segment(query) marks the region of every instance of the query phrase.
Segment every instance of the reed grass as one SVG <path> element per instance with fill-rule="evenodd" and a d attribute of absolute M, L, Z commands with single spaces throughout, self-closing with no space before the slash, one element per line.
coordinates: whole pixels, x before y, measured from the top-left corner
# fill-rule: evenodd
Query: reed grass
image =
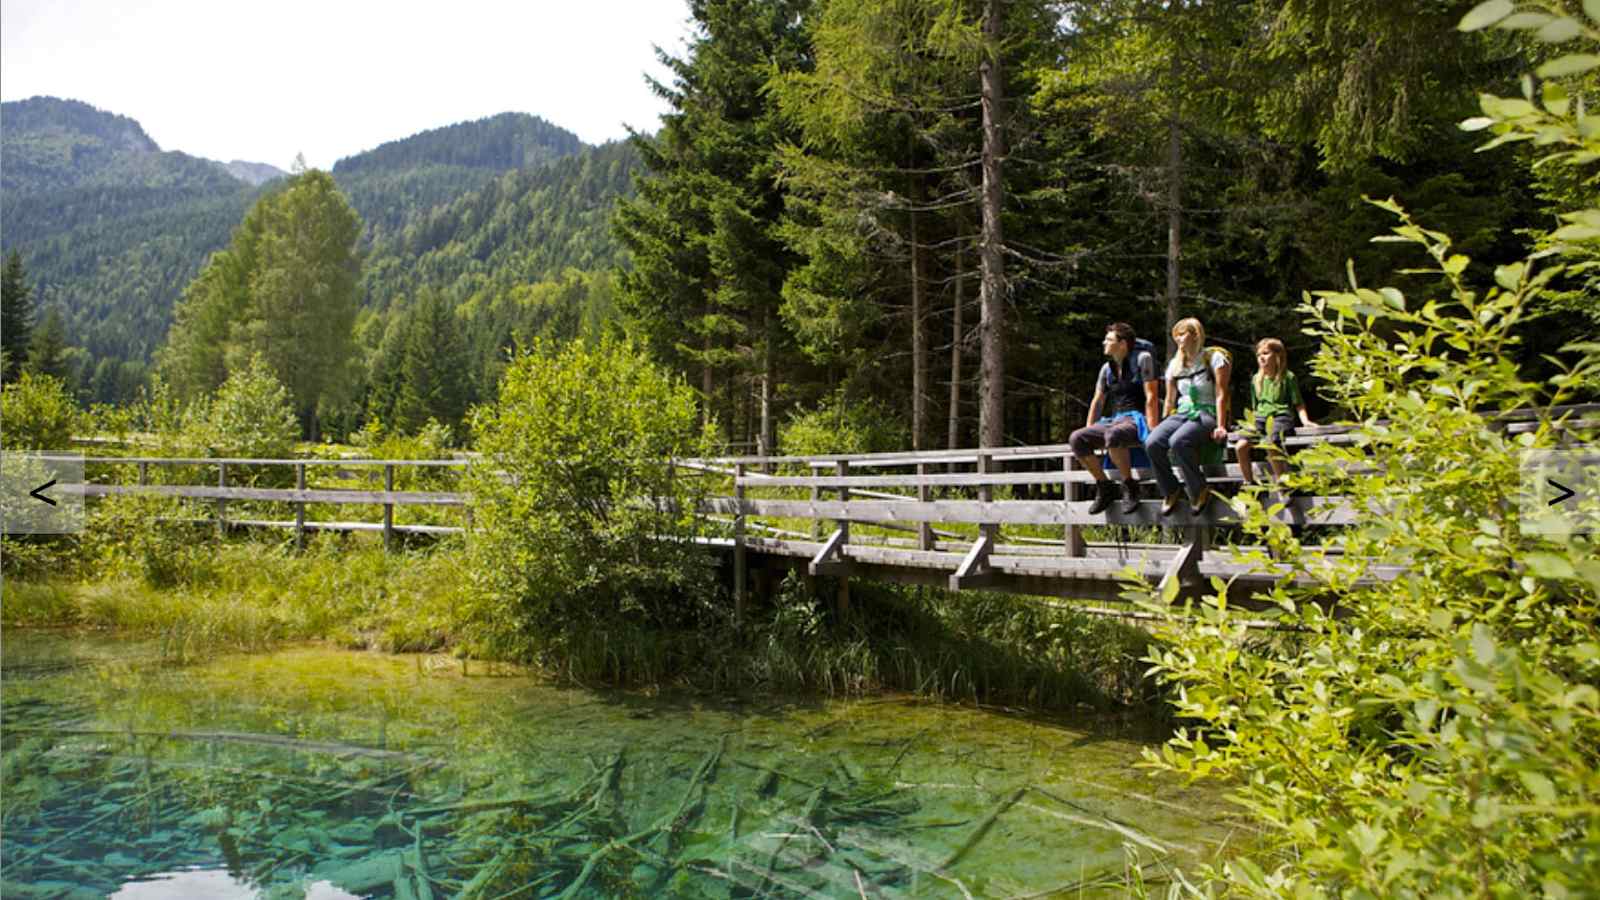
<path fill-rule="evenodd" d="M 200 541 L 152 572 L 137 553 L 109 556 L 98 570 L 79 578 L 7 579 L 2 618 L 8 626 L 70 626 L 107 629 L 160 637 L 166 655 L 180 661 L 224 650 L 258 650 L 286 641 L 324 639 L 347 645 L 398 651 L 430 651 L 446 646 L 459 624 L 453 613 L 465 580 L 459 547 L 446 544 L 427 550 L 385 553 L 380 543 L 360 536 L 315 536 L 304 553 L 296 554 L 288 542 L 250 539 Z"/>
<path fill-rule="evenodd" d="M 1031 597 L 856 584 L 854 612 L 842 617 L 831 608 L 832 583 L 790 576 L 768 604 L 752 604 L 744 622 L 735 625 L 728 598 L 705 605 L 680 622 L 645 621 L 619 613 L 514 661 L 535 664 L 560 681 L 594 686 L 685 687 L 722 693 L 813 693 L 844 697 L 893 689 L 939 699 L 1045 708 L 1155 706 L 1156 694 L 1141 672 L 1147 636 L 1136 628 Z M 165 522 L 171 503 L 121 497 L 102 506 L 83 538 L 34 546 L 24 568 L 9 567 L 0 619 L 8 626 L 75 626 L 157 637 L 165 657 L 182 662 L 217 652 L 261 650 L 287 641 L 314 640 L 400 652 L 452 652 L 462 657 L 504 658 L 484 636 L 508 624 L 483 621 L 462 538 L 386 554 L 377 534 L 315 534 L 301 553 L 286 536 L 260 532 L 220 539 L 208 528 Z M 51 555 L 61 557 L 58 570 L 45 565 Z"/>
<path fill-rule="evenodd" d="M 618 620 L 605 627 L 574 634 L 540 660 L 547 670 L 572 683 L 651 687 L 673 685 L 724 694 L 790 693 L 856 696 L 885 691 L 905 692 L 938 700 L 1018 706 L 1038 709 L 1129 708 L 1151 711 L 1160 707 L 1160 692 L 1142 673 L 1149 636 L 1136 627 L 1035 598 L 875 586 L 857 586 L 853 613 L 840 617 L 821 597 L 832 584 L 811 585 L 796 576 L 785 582 L 769 607 L 751 610 L 741 628 L 725 620 L 700 629 L 660 630 Z"/>

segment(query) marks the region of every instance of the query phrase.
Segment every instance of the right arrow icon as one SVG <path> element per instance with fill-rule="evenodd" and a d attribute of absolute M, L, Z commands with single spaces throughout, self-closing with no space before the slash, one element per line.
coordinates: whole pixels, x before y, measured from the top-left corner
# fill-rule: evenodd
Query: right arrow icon
<path fill-rule="evenodd" d="M 1561 492 L 1561 495 L 1549 501 L 1548 506 L 1554 506 L 1576 495 L 1576 491 L 1552 479 L 1547 479 L 1547 483 L 1552 487 Z"/>

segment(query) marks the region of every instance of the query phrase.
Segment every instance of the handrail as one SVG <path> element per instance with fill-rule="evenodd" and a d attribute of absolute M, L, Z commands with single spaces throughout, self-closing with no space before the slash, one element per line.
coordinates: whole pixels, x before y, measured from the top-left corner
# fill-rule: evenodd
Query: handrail
<path fill-rule="evenodd" d="M 831 467 L 840 462 L 848 462 L 853 467 L 894 467 L 929 464 L 973 463 L 980 454 L 995 462 L 1032 460 L 1056 458 L 1072 451 L 1068 444 L 1052 444 L 985 448 L 966 448 L 914 451 L 895 451 L 859 454 L 828 454 L 812 456 L 736 456 L 686 459 L 682 462 L 707 466 L 808 464 L 817 467 Z M 1578 421 L 1568 424 L 1591 428 L 1596 421 L 1588 416 L 1600 415 L 1600 403 L 1587 404 L 1570 404 L 1541 408 L 1522 408 L 1489 414 L 1490 420 L 1511 423 L 1525 422 L 1543 415 L 1554 417 L 1579 415 Z M 1322 439 L 1349 434 L 1361 427 L 1361 423 L 1337 423 L 1298 429 L 1285 440 L 1292 445 L 1317 443 Z"/>
<path fill-rule="evenodd" d="M 85 457 L 85 463 L 104 464 L 206 465 L 226 464 L 231 465 L 350 466 L 404 466 L 463 467 L 473 464 L 476 459 L 429 460 L 371 459 L 339 459 L 335 460 L 319 458 L 291 459 L 238 458 L 210 457 L 188 458 L 160 457 Z"/>
<path fill-rule="evenodd" d="M 184 485 L 107 485 L 87 483 L 83 484 L 60 484 L 59 489 L 63 494 L 86 496 L 136 495 L 211 500 L 258 501 L 266 502 L 377 505 L 416 505 L 457 506 L 466 505 L 467 495 L 456 492 L 391 491 L 363 491 L 312 489 L 283 489 L 222 486 Z"/>

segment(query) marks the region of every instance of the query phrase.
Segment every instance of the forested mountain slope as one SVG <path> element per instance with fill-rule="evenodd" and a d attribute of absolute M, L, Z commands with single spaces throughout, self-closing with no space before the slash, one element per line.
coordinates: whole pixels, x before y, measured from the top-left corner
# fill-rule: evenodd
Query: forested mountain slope
<path fill-rule="evenodd" d="M 163 152 L 135 121 L 75 101 L 40 97 L 4 104 L 0 112 L 0 157 L 0 184 L 7 246 L 18 246 L 116 218 L 146 213 L 152 210 L 245 193 L 249 186 L 211 161 L 176 152 Z"/>
<path fill-rule="evenodd" d="M 621 260 L 607 223 L 617 198 L 632 196 L 631 177 L 639 162 L 635 149 L 623 141 L 589 149 L 544 167 L 513 170 L 418 217 L 400 231 L 375 234 L 364 269 L 365 303 L 381 310 L 427 286 L 441 290 L 455 305 L 483 293 L 551 278 L 570 268 L 588 271 L 608 270 Z"/>
<path fill-rule="evenodd" d="M 165 341 L 175 302 L 209 255 L 224 246 L 250 206 L 274 185 L 274 168 L 257 163 L 219 163 L 161 149 L 135 121 L 76 101 L 38 98 L 5 104 L 0 113 L 4 136 L 3 246 L 20 251 L 41 310 L 57 308 L 63 317 L 81 390 L 89 399 L 110 400 L 128 396 L 142 381 L 153 352 Z M 500 176 L 575 154 L 584 147 L 575 135 L 528 114 L 509 113 L 428 131 L 337 162 L 333 174 L 366 225 L 362 246 L 379 259 L 405 248 L 429 249 L 449 243 L 464 224 L 439 217 L 436 210 L 495 185 L 481 202 L 496 209 L 522 182 L 498 183 Z M 387 292 L 411 285 L 382 282 L 366 295 L 381 306 L 389 305 Z M 569 224 L 582 220 L 581 210 L 538 218 Z M 546 268 L 556 269 L 582 254 L 560 253 Z M 569 178 L 583 175 L 585 166 L 562 170 Z M 456 267 L 441 265 L 438 270 L 454 279 Z M 474 241 L 475 253 L 486 254 L 481 236 Z M 468 231 L 483 223 L 471 218 Z"/>
<path fill-rule="evenodd" d="M 584 146 L 574 134 L 523 112 L 503 114 L 426 131 L 335 162 L 332 174 L 366 224 L 368 243 L 399 232 L 436 207 L 479 188 L 504 172 L 534 167 L 578 152 Z"/>

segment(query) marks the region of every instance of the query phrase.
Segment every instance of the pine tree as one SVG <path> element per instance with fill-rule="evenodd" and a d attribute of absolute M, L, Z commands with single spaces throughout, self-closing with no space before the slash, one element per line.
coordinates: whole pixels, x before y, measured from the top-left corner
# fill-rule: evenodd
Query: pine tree
<path fill-rule="evenodd" d="M 633 137 L 648 174 L 636 180 L 638 199 L 620 204 L 613 225 L 618 238 L 632 253 L 633 268 L 620 276 L 619 304 L 658 358 L 692 375 L 701 389 L 703 418 L 709 421 L 717 404 L 718 375 L 726 389 L 725 422 L 732 427 L 742 405 L 733 401 L 736 389 L 750 388 L 761 399 L 756 441 L 770 449 L 774 432 L 773 401 L 784 343 L 776 319 L 783 279 L 795 260 L 776 234 L 785 198 L 773 164 L 775 147 L 786 138 L 786 129 L 765 89 L 770 76 L 809 65 L 805 23 L 811 0 L 706 0 L 691 5 L 700 33 L 683 60 L 659 54 L 676 77 L 672 85 L 653 84 L 672 106 L 658 135 Z"/>
<path fill-rule="evenodd" d="M 47 375 L 70 385 L 71 371 L 67 361 L 68 346 L 66 340 L 64 323 L 58 310 L 51 307 L 33 335 L 28 349 L 26 369 L 36 374 Z"/>
<path fill-rule="evenodd" d="M 437 292 L 430 290 L 423 293 L 416 307 L 408 312 L 399 372 L 400 382 L 392 413 L 394 427 L 406 432 L 416 432 L 431 418 L 455 430 L 460 423 L 469 404 L 468 353 L 459 323 Z"/>
<path fill-rule="evenodd" d="M 3 357 L 3 369 L 0 373 L 0 379 L 9 384 L 17 379 L 28 359 L 32 328 L 32 289 L 28 284 L 19 253 L 13 249 L 7 256 L 0 279 L 0 353 Z"/>

